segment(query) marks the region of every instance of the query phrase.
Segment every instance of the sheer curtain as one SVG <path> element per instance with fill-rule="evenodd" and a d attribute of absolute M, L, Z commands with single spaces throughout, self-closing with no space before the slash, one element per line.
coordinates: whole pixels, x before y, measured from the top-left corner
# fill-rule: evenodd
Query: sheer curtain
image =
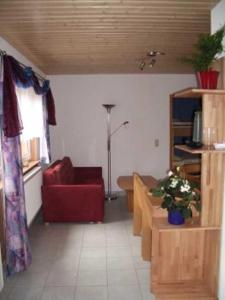
<path fill-rule="evenodd" d="M 23 141 L 27 141 L 33 138 L 39 138 L 40 142 L 40 149 L 39 147 L 41 161 L 48 163 L 49 161 L 48 149 L 47 144 L 45 130 L 45 118 L 44 114 L 43 95 L 37 95 L 32 87 L 24 89 L 25 88 L 16 87 L 16 93 L 19 105 L 19 106 L 23 128 L 21 137 Z"/>

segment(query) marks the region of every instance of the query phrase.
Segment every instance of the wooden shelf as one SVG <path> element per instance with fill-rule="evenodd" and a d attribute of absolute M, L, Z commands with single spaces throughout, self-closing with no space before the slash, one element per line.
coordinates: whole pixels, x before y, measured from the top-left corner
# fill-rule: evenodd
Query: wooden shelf
<path fill-rule="evenodd" d="M 211 153 L 225 153 L 225 150 L 219 150 L 214 148 L 214 146 L 202 146 L 201 148 L 195 149 L 189 147 L 185 145 L 175 145 L 174 147 L 177 149 L 181 150 L 188 153 L 194 154 Z"/>
<path fill-rule="evenodd" d="M 200 217 L 194 217 L 194 218 L 186 220 L 184 225 L 173 225 L 169 223 L 168 222 L 167 218 L 153 218 L 153 223 L 156 228 L 161 231 L 174 230 L 216 230 L 220 230 L 220 227 L 218 226 L 201 226 L 200 221 Z"/>
<path fill-rule="evenodd" d="M 204 282 L 200 281 L 191 281 L 187 283 L 183 282 L 180 282 L 176 284 L 171 283 L 159 284 L 152 283 L 152 287 L 156 295 L 156 299 L 159 300 L 189 300 L 187 299 L 196 300 L 202 299 L 211 300 L 216 300 L 216 297 L 212 295 L 212 294 L 209 288 Z"/>
<path fill-rule="evenodd" d="M 173 126 L 172 129 L 173 127 L 174 136 L 178 137 L 181 136 L 181 137 L 188 136 L 192 136 L 192 126 Z"/>
<path fill-rule="evenodd" d="M 217 90 L 207 89 L 201 89 L 193 88 L 189 88 L 177 92 L 172 96 L 175 98 L 201 98 L 204 94 L 213 95 L 225 95 L 225 90 L 221 90 L 215 89 Z"/>

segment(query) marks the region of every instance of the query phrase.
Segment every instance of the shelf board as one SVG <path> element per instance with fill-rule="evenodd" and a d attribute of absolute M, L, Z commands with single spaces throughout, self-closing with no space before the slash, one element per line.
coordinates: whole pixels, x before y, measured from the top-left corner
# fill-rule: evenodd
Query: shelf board
<path fill-rule="evenodd" d="M 200 221 L 200 217 L 193 217 L 193 218 L 185 220 L 185 224 L 181 225 L 173 225 L 169 223 L 168 222 L 167 218 L 153 218 L 153 227 L 154 227 L 161 231 L 168 230 L 220 230 L 220 227 L 216 226 L 201 226 Z"/>
<path fill-rule="evenodd" d="M 173 299 L 174 300 L 189 300 L 187 299 L 196 300 L 200 300 L 198 299 L 207 300 L 216 300 L 217 298 L 211 293 L 210 288 L 205 282 L 198 280 L 199 281 L 194 280 L 196 281 L 192 281 L 173 283 L 164 283 L 158 284 L 154 282 L 152 284 L 152 289 L 155 295 L 157 300 L 169 300 Z"/>
<path fill-rule="evenodd" d="M 195 149 L 189 147 L 185 145 L 175 145 L 174 147 L 177 149 L 181 150 L 188 153 L 194 154 L 211 153 L 225 153 L 225 152 L 224 148 L 223 150 L 215 149 L 214 146 L 202 146 L 201 148 Z"/>
<path fill-rule="evenodd" d="M 206 94 L 221 95 L 225 95 L 225 90 L 214 89 L 201 89 L 193 88 L 189 88 L 177 92 L 172 96 L 175 98 L 201 98 L 202 96 L 202 95 Z"/>

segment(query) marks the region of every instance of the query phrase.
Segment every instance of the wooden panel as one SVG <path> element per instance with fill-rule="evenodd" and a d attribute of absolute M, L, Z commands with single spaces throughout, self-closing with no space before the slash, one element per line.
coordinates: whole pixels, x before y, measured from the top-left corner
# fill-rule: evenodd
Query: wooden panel
<path fill-rule="evenodd" d="M 223 197 L 224 176 L 225 166 L 225 154 L 221 153 L 222 154 L 214 153 L 203 153 L 202 156 L 202 175 L 201 173 L 202 181 L 201 194 L 202 200 L 201 223 L 202 226 L 221 226 L 221 220 Z"/>
<path fill-rule="evenodd" d="M 136 234 L 141 235 L 142 239 L 142 247 L 141 251 L 143 260 L 150 261 L 151 257 L 152 239 L 152 217 L 167 217 L 167 211 L 160 208 L 161 203 L 161 199 L 149 196 L 149 187 L 145 185 L 142 179 L 139 175 L 135 173 L 134 176 L 134 206 L 133 233 Z"/>
<path fill-rule="evenodd" d="M 167 214 L 168 216 L 167 210 L 160 208 L 160 207 L 162 200 L 159 198 L 154 197 L 148 193 L 148 188 L 144 186 L 142 191 L 142 195 L 141 199 L 142 203 L 142 255 L 143 260 L 151 261 L 152 251 L 152 234 L 153 218 L 162 218 L 162 217 L 167 220 Z"/>
<path fill-rule="evenodd" d="M 179 268 L 179 272 L 180 280 L 182 281 L 195 280 L 199 280 L 203 278 L 203 267 L 204 245 L 204 241 L 205 231 L 199 231 L 197 230 L 193 232 L 187 231 L 185 231 L 180 233 L 180 247 Z"/>
<path fill-rule="evenodd" d="M 215 142 L 221 142 L 225 140 L 225 121 L 224 123 L 225 115 L 225 95 L 211 95 L 207 94 L 203 96 L 203 131 L 205 127 L 212 127 L 216 129 L 217 136 L 215 138 Z M 205 143 L 205 138 L 203 134 L 203 143 Z"/>
<path fill-rule="evenodd" d="M 137 174 L 134 174 L 133 179 L 134 177 L 134 204 L 133 223 L 133 234 L 136 235 L 141 235 L 142 227 L 142 217 L 141 198 L 142 192 L 141 194 L 141 189 L 143 186 L 143 184 L 140 178 Z"/>
<path fill-rule="evenodd" d="M 152 265 L 152 274 L 158 274 L 151 280 L 163 283 L 168 283 L 181 282 L 191 280 L 203 280 L 203 269 L 204 237 L 204 231 L 188 231 L 179 231 L 166 231 L 159 232 L 158 252 L 157 263 L 157 268 L 155 264 Z M 155 256 L 153 260 L 156 258 Z"/>
<path fill-rule="evenodd" d="M 192 73 L 193 71 L 191 67 L 181 62 L 179 58 L 188 55 L 193 52 L 193 46 L 199 34 L 210 30 L 210 10 L 219 0 L 188 1 L 170 0 L 110 0 L 106 1 L 96 0 L 67 0 L 63 1 L 55 0 L 0 0 L 0 18 L 1 36 L 7 40 L 11 45 L 15 47 L 47 74 L 100 73 L 139 73 L 138 62 L 150 49 L 159 49 L 167 54 L 163 57 L 159 57 L 154 68 L 145 68 L 144 73 Z M 176 43 L 176 51 L 173 50 Z"/>
<path fill-rule="evenodd" d="M 151 276 L 151 289 L 156 295 L 156 299 L 216 299 L 216 288 L 218 265 L 218 248 L 219 230 L 215 229 L 205 229 L 200 227 L 189 231 L 188 228 L 180 228 L 180 230 L 174 230 L 169 226 L 170 229 L 162 231 L 160 228 L 153 226 L 153 239 L 154 237 Z"/>
<path fill-rule="evenodd" d="M 205 237 L 205 248 L 203 270 L 203 275 L 208 287 L 210 290 L 212 294 L 217 294 L 217 290 L 218 286 L 217 287 L 218 279 L 218 274 L 220 251 L 220 230 L 216 230 L 214 231 L 207 231 Z"/>

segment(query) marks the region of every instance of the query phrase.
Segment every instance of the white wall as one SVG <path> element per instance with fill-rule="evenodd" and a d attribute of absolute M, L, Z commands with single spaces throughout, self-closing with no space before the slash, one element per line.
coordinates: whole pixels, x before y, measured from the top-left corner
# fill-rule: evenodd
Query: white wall
<path fill-rule="evenodd" d="M 43 73 L 30 61 L 18 51 L 5 40 L 0 36 L 0 49 L 7 52 L 7 54 L 12 56 L 22 63 L 33 68 L 33 70 L 43 75 Z"/>
<path fill-rule="evenodd" d="M 116 183 L 117 176 L 131 174 L 134 170 L 144 174 L 151 174 L 157 177 L 164 176 L 169 164 L 169 94 L 177 90 L 191 86 L 196 86 L 196 81 L 194 75 L 73 75 L 61 76 L 50 76 L 52 89 L 55 97 L 56 104 L 57 126 L 51 128 L 51 139 L 53 158 L 60 158 L 65 155 L 70 156 L 76 165 L 92 166 L 97 165 L 103 166 L 105 182 L 106 184 L 107 162 L 106 139 L 106 110 L 102 107 L 102 103 L 112 103 L 117 105 L 112 111 L 111 115 L 112 125 L 112 130 L 124 121 L 131 121 L 127 129 L 122 128 L 113 136 L 112 147 L 112 182 L 114 191 L 119 189 Z M 154 147 L 154 139 L 159 139 L 159 148 Z"/>
<path fill-rule="evenodd" d="M 213 33 L 223 26 L 225 23 L 225 0 L 221 0 L 211 11 L 211 33 Z M 222 54 L 219 56 L 221 57 L 225 56 L 225 49 Z M 224 48 L 225 46 L 225 39 L 224 37 L 223 42 Z"/>

